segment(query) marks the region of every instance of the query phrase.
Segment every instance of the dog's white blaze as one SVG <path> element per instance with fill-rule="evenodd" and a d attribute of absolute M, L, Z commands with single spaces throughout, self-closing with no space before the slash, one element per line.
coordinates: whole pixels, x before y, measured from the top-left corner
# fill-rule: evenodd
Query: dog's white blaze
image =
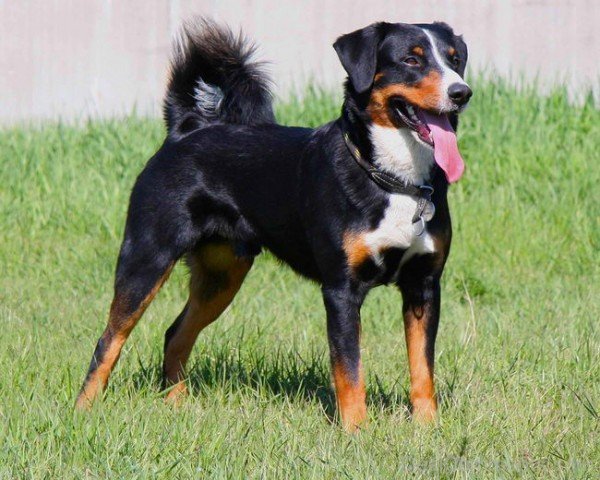
<path fill-rule="evenodd" d="M 468 86 L 458 73 L 450 68 L 440 54 L 433 35 L 426 29 L 422 29 L 428 38 L 432 46 L 432 52 L 434 57 L 442 72 L 441 89 L 443 93 L 443 100 L 439 107 L 440 111 L 456 110 L 456 106 L 449 97 L 447 92 L 450 85 L 457 83 Z"/>
<path fill-rule="evenodd" d="M 435 252 L 433 240 L 426 230 L 419 236 L 415 235 L 418 228 L 413 225 L 412 219 L 417 207 L 417 200 L 408 195 L 392 194 L 389 197 L 389 204 L 377 228 L 365 235 L 365 242 L 376 262 L 381 260 L 380 252 L 387 248 L 396 248 L 407 249 L 403 257 L 401 265 L 413 255 Z"/>
<path fill-rule="evenodd" d="M 375 124 L 371 124 L 369 132 L 371 143 L 373 147 L 373 161 L 380 168 L 399 177 L 408 183 L 416 185 L 420 185 L 428 181 L 431 169 L 435 161 L 432 147 L 419 140 L 416 132 L 408 129 L 398 129 L 385 127 Z"/>

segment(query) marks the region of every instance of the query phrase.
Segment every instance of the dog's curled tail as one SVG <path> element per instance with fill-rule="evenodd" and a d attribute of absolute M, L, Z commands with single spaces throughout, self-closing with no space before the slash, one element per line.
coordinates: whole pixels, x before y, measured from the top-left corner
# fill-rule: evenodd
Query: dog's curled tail
<path fill-rule="evenodd" d="M 230 29 L 205 18 L 197 18 L 185 24 L 175 42 L 171 63 L 171 73 L 164 105 L 164 114 L 169 136 L 176 139 L 196 129 L 216 123 L 225 123 L 249 125 L 269 124 L 275 122 L 272 104 L 271 81 L 264 71 L 263 64 L 252 60 L 256 47 L 241 34 L 235 35 Z"/>

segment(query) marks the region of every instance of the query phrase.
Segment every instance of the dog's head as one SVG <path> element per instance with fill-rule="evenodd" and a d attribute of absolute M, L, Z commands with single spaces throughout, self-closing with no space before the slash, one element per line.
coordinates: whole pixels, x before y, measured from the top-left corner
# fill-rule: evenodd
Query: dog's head
<path fill-rule="evenodd" d="M 408 129 L 419 142 L 434 147 L 437 133 L 441 132 L 437 143 L 444 141 L 443 132 L 451 127 L 456 128 L 458 113 L 465 108 L 473 92 L 463 78 L 467 60 L 467 48 L 465 42 L 446 24 L 437 22 L 432 24 L 400 24 L 378 23 L 342 36 L 334 43 L 334 47 L 347 74 L 346 93 L 358 115 L 368 122 L 384 127 L 399 129 Z M 458 173 L 448 175 L 448 179 L 457 178 Z"/>

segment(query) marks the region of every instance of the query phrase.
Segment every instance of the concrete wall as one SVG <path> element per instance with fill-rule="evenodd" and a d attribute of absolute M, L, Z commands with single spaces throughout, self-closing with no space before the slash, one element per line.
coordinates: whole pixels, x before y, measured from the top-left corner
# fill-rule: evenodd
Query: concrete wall
<path fill-rule="evenodd" d="M 446 21 L 465 37 L 470 48 L 470 68 L 493 67 L 503 74 L 526 72 L 530 77 L 538 73 L 545 82 L 566 78 L 576 90 L 583 85 L 599 84 L 600 72 L 600 0 L 507 0 L 503 1 L 449 0 L 292 1 L 258 0 L 0 0 L 0 123 L 49 118 L 71 119 L 91 115 L 105 116 L 130 112 L 134 106 L 143 114 L 158 114 L 166 77 L 170 41 L 182 18 L 195 14 L 210 15 L 235 27 L 240 26 L 261 44 L 260 55 L 273 61 L 272 69 L 280 94 L 312 77 L 329 85 L 338 85 L 344 76 L 331 45 L 337 36 L 377 20 L 412 22 Z"/>

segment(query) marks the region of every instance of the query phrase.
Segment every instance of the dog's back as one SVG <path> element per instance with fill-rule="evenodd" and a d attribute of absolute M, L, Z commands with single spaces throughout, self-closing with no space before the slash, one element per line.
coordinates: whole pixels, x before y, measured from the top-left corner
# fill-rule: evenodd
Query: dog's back
<path fill-rule="evenodd" d="M 270 80 L 264 71 L 263 64 L 252 59 L 256 47 L 241 34 L 236 35 L 226 27 L 202 18 L 198 18 L 185 25 L 176 41 L 171 62 L 171 74 L 164 105 L 164 114 L 169 137 L 176 140 L 199 128 L 213 124 L 222 123 L 245 125 L 261 125 L 275 123 L 270 88 Z"/>

